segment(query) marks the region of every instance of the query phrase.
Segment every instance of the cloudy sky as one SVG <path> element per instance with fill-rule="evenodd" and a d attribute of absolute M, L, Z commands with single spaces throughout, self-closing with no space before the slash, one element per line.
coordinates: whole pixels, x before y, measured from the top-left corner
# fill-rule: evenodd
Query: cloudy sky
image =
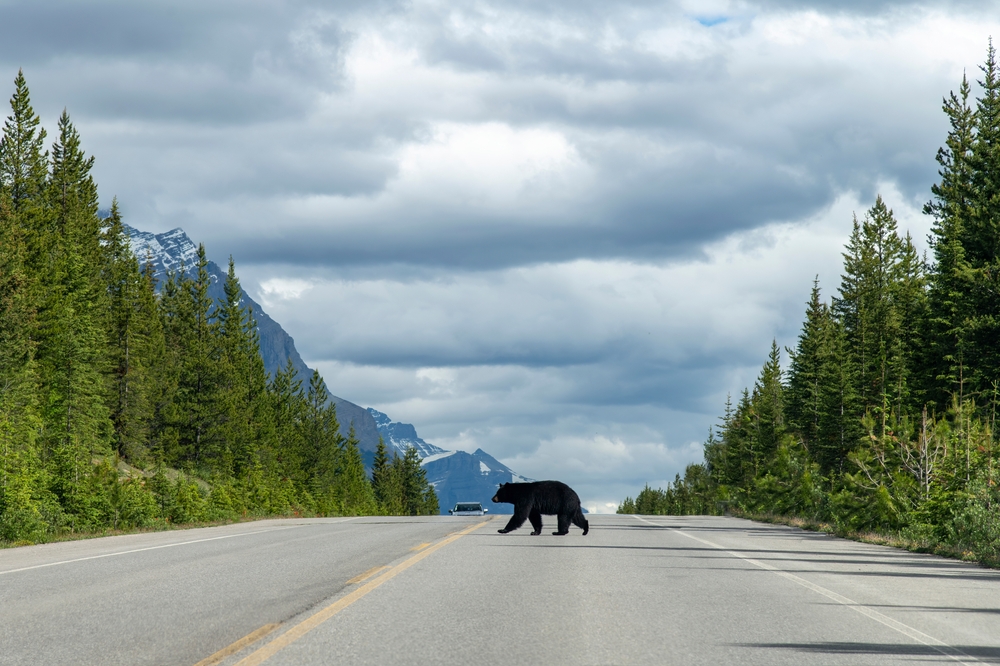
<path fill-rule="evenodd" d="M 180 226 L 219 263 L 232 254 L 245 286 L 293 336 L 306 363 L 320 369 L 334 394 L 414 424 L 425 439 L 446 448 L 484 449 L 526 477 L 562 479 L 577 488 L 589 509 L 607 511 L 647 483 L 663 485 L 701 456 L 701 445 L 727 399 L 754 381 L 772 340 L 793 346 L 814 275 L 829 296 L 839 284 L 840 254 L 855 212 L 862 216 L 880 192 L 923 248 L 929 224 L 920 211 L 936 175 L 935 153 L 948 131 L 940 100 L 984 59 L 989 35 L 1000 35 L 1000 6 L 993 2 L 725 0 L 499 2 L 244 0 L 146 2 L 0 1 L 0 96 L 9 97 L 18 68 L 24 68 L 35 107 L 50 130 L 65 106 L 80 130 L 106 206 L 116 195 L 129 224 L 156 233 Z"/>

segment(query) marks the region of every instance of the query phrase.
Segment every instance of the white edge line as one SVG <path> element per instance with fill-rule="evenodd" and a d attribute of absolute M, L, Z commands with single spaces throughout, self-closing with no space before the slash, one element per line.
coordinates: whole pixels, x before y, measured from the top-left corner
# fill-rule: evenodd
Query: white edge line
<path fill-rule="evenodd" d="M 791 573 L 752 558 L 686 532 L 678 528 L 671 528 L 645 519 L 633 513 L 633 517 L 642 522 L 659 527 L 667 528 L 676 533 L 719 550 L 733 557 L 743 560 L 760 568 L 774 573 L 830 599 L 886 626 L 918 642 L 934 649 L 960 664 L 969 664 L 962 659 L 968 659 L 976 663 L 982 663 L 976 658 L 948 644 L 866 606 Z"/>
<path fill-rule="evenodd" d="M 278 531 L 307 526 L 309 524 L 300 524 L 296 525 L 285 526 L 239 533 L 173 543 L 85 557 L 42 564 L 8 570 L 0 571 L 0 576 L 8 574 L 43 568 L 117 556 L 198 543 L 239 537 L 268 532 Z M 333 523 L 325 523 L 332 524 L 346 522 L 354 518 L 347 518 Z"/>

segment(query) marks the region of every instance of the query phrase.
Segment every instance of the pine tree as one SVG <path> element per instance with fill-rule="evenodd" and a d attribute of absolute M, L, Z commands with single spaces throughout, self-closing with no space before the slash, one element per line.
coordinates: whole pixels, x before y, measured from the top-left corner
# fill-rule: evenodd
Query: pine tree
<path fill-rule="evenodd" d="M 215 304 L 208 294 L 210 279 L 204 246 L 200 245 L 193 279 L 182 272 L 169 275 L 161 299 L 161 314 L 166 341 L 168 359 L 176 363 L 175 375 L 166 379 L 172 386 L 171 405 L 161 408 L 164 420 L 161 446 L 168 450 L 170 462 L 204 474 L 218 473 L 226 475 L 231 473 L 232 460 L 226 448 L 222 428 L 225 414 L 222 399 L 222 356 Z"/>
<path fill-rule="evenodd" d="M 968 263 L 968 268 L 959 264 L 960 277 L 968 277 L 969 287 L 965 290 L 967 309 L 962 340 L 962 357 L 967 373 L 963 371 L 963 382 L 970 390 L 962 392 L 973 397 L 988 395 L 994 383 L 1000 381 L 1000 71 L 997 66 L 996 52 L 990 40 L 986 62 L 981 67 L 983 78 L 980 82 L 982 96 L 978 98 L 975 112 L 976 134 L 968 160 L 971 176 L 972 204 L 969 217 L 962 227 L 961 240 L 964 261 Z"/>
<path fill-rule="evenodd" d="M 419 456 L 415 448 L 411 446 L 399 461 L 399 473 L 402 480 L 403 515 L 433 515 L 439 512 L 437 497 L 432 486 L 427 482 L 425 470 L 421 466 Z"/>
<path fill-rule="evenodd" d="M 383 439 L 380 434 L 372 466 L 371 484 L 373 488 L 374 496 L 379 506 L 387 513 L 390 505 L 392 496 L 391 463 Z"/>
<path fill-rule="evenodd" d="M 923 269 L 909 237 L 899 237 L 894 216 L 879 196 L 861 224 L 856 220 L 844 257 L 845 263 L 839 298 L 835 300 L 833 309 L 843 323 L 849 351 L 846 361 L 855 377 L 855 390 L 864 409 L 877 413 L 883 427 L 892 412 L 898 413 L 911 399 L 915 334 L 923 322 L 912 321 L 923 309 Z"/>
<path fill-rule="evenodd" d="M 53 148 L 52 170 L 46 186 L 47 207 L 53 212 L 54 225 L 48 235 L 48 264 L 35 267 L 44 270 L 43 295 L 39 311 L 39 362 L 42 370 L 45 438 L 50 455 L 55 491 L 78 525 L 89 523 L 87 503 L 91 497 L 82 483 L 91 475 L 93 456 L 108 454 L 111 435 L 107 394 L 108 384 L 107 293 L 101 277 L 101 233 L 96 208 L 96 192 L 89 172 L 94 161 L 83 155 L 76 131 L 65 112 L 60 120 L 60 134 Z"/>
<path fill-rule="evenodd" d="M 823 472 L 829 473 L 833 471 L 842 472 L 849 452 L 853 450 L 864 433 L 861 423 L 862 410 L 856 389 L 857 381 L 845 327 L 838 320 L 830 318 L 828 333 L 829 354 L 826 363 L 821 367 L 820 418 L 816 442 L 811 448 L 814 458 L 820 465 Z"/>
<path fill-rule="evenodd" d="M 964 75 L 958 96 L 953 92 L 944 100 L 943 109 L 949 119 L 951 127 L 945 146 L 937 151 L 941 182 L 932 186 L 933 199 L 925 205 L 924 212 L 934 216 L 931 239 L 934 263 L 929 279 L 928 302 L 930 335 L 923 360 L 929 403 L 942 408 L 948 405 L 952 394 L 964 396 L 965 356 L 969 333 L 967 323 L 970 312 L 971 269 L 966 256 L 963 239 L 972 217 L 974 203 L 971 158 L 975 137 L 976 114 L 969 104 L 970 85 Z"/>
<path fill-rule="evenodd" d="M 178 270 L 168 272 L 157 302 L 161 329 L 163 333 L 163 346 L 162 361 L 158 371 L 159 387 L 158 398 L 155 403 L 152 438 L 152 447 L 155 456 L 161 463 L 171 466 L 180 466 L 186 458 L 186 452 L 181 449 L 180 428 L 182 424 L 182 397 L 179 392 L 181 373 L 188 338 L 190 301 L 186 298 L 186 291 L 183 287 L 185 267 L 182 263 Z M 154 279 L 152 267 L 148 263 L 143 273 L 149 283 Z"/>
<path fill-rule="evenodd" d="M 48 155 L 44 152 L 45 130 L 40 125 L 40 119 L 31 106 L 30 95 L 23 71 L 19 70 L 15 83 L 15 91 L 10 101 L 12 113 L 5 122 L 3 136 L 0 140 L 0 184 L 8 193 L 12 213 L 21 213 L 33 203 L 38 203 L 44 191 L 48 173 L 47 164 Z"/>
<path fill-rule="evenodd" d="M 304 447 L 302 455 L 301 471 L 307 477 L 310 491 L 320 504 L 321 513 L 340 512 L 339 499 L 338 500 L 339 484 L 338 475 L 343 467 L 342 457 L 346 449 L 346 440 L 340 435 L 335 406 L 329 399 L 329 395 L 319 372 L 314 370 L 312 374 L 306 396 L 306 407 L 303 415 L 301 441 Z"/>
<path fill-rule="evenodd" d="M 143 275 L 131 248 L 115 198 L 105 225 L 102 268 L 109 302 L 108 330 L 112 388 L 109 394 L 114 447 L 117 453 L 135 463 L 141 463 L 147 453 L 154 410 L 158 398 L 159 386 L 156 370 L 163 362 L 164 341 L 150 274 Z"/>
<path fill-rule="evenodd" d="M 238 476 L 255 465 L 261 445 L 269 432 L 269 411 L 267 407 L 267 376 L 260 353 L 257 326 L 249 309 L 243 305 L 243 292 L 236 274 L 234 260 L 230 257 L 227 277 L 224 287 L 225 299 L 219 302 L 216 310 L 221 349 L 219 402 L 223 413 L 222 437 L 225 441 L 225 448 Z"/>
<path fill-rule="evenodd" d="M 341 463 L 338 472 L 338 493 L 341 503 L 341 512 L 345 515 L 372 515 L 376 513 L 378 508 L 371 485 L 366 474 L 355 431 L 352 424 L 340 458 Z"/>
<path fill-rule="evenodd" d="M 790 425 L 801 433 L 808 445 L 817 441 L 822 411 L 822 371 L 828 361 L 829 349 L 829 330 L 830 320 L 828 307 L 820 299 L 818 275 L 814 280 L 805 322 L 795 350 L 788 350 L 790 357 L 789 380 L 787 396 L 787 411 Z"/>
<path fill-rule="evenodd" d="M 37 500 L 46 487 L 36 442 L 40 423 L 37 401 L 38 383 L 37 366 L 33 359 L 35 345 L 30 335 L 33 328 L 34 306 L 31 300 L 32 292 L 24 266 L 26 252 L 21 228 L 16 222 L 8 192 L 0 190 L 0 538 L 11 541 L 39 539 L 47 527 Z"/>
<path fill-rule="evenodd" d="M 769 460 L 777 450 L 779 441 L 785 430 L 784 413 L 784 389 L 780 364 L 780 351 L 776 342 L 772 340 L 772 347 L 768 358 L 755 385 L 751 400 L 753 427 L 752 436 L 755 441 L 754 454 L 757 459 L 755 467 Z"/>
<path fill-rule="evenodd" d="M 302 421 L 308 404 L 302 389 L 302 383 L 292 362 L 289 358 L 285 367 L 276 372 L 269 387 L 271 410 L 274 427 L 274 439 L 262 454 L 264 466 L 289 479 L 298 475 L 298 470 L 302 469 L 302 452 L 305 447 L 302 443 Z"/>

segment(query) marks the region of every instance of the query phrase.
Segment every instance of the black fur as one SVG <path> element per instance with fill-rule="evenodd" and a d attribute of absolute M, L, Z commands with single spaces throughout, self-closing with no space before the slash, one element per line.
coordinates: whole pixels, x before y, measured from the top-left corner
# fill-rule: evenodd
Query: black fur
<path fill-rule="evenodd" d="M 558 515 L 558 531 L 552 535 L 567 535 L 571 522 L 582 529 L 585 536 L 589 531 L 589 524 L 582 512 L 578 495 L 567 485 L 558 481 L 542 481 L 529 483 L 508 483 L 501 485 L 492 500 L 495 503 L 514 503 L 514 514 L 504 529 L 497 531 L 502 534 L 518 529 L 527 518 L 533 527 L 533 535 L 541 534 L 542 527 L 542 515 Z"/>

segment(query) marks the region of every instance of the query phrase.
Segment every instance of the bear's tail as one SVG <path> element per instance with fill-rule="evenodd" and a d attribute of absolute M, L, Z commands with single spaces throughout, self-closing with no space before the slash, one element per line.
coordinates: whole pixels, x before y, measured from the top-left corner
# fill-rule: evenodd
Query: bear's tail
<path fill-rule="evenodd" d="M 583 535 L 587 535 L 589 531 L 589 522 L 585 519 L 581 508 L 578 508 L 572 518 L 572 522 L 583 530 Z"/>

